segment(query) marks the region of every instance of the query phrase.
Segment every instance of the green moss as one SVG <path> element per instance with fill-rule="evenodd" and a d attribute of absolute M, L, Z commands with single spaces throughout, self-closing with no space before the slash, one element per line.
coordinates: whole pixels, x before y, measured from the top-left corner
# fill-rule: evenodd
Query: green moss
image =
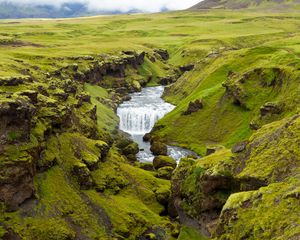
<path fill-rule="evenodd" d="M 154 173 L 149 172 L 127 164 L 117 153 L 111 150 L 108 156 L 108 160 L 104 163 L 101 164 L 100 169 L 94 172 L 93 174 L 96 184 L 100 190 L 104 191 L 104 193 L 100 194 L 93 191 L 88 191 L 87 194 L 92 199 L 93 203 L 104 208 L 112 222 L 114 231 L 117 236 L 127 236 L 128 239 L 134 239 L 148 229 L 157 226 L 161 226 L 167 224 L 168 220 L 159 216 L 159 213 L 163 211 L 164 207 L 157 202 L 157 191 L 161 193 L 167 191 L 170 187 L 169 181 L 155 178 Z M 101 169 L 105 169 L 105 171 L 101 171 Z"/>
<path fill-rule="evenodd" d="M 36 219 L 32 221 L 28 230 L 30 231 L 30 236 L 25 236 L 30 239 L 45 240 L 61 240 L 74 239 L 76 234 L 75 233 L 67 224 L 64 220 L 60 219 L 55 219 L 51 218 L 46 220 L 40 219 Z"/>
<path fill-rule="evenodd" d="M 202 235 L 199 231 L 200 230 L 195 229 L 191 227 L 183 226 L 180 231 L 180 233 L 178 239 L 179 240 L 184 240 L 188 239 L 193 240 L 204 240 L 208 239 L 208 238 Z"/>
<path fill-rule="evenodd" d="M 245 166 L 238 176 L 239 178 L 252 177 L 265 181 L 270 182 L 281 180 L 299 171 L 300 163 L 299 161 L 300 157 L 300 153 L 298 150 L 298 142 L 300 131 L 300 122 L 299 117 L 297 114 L 296 116 L 266 125 L 254 134 L 250 139 L 250 143 L 248 147 L 249 154 L 245 159 Z"/>
<path fill-rule="evenodd" d="M 0 227 L 0 238 L 3 238 L 6 232 L 6 231 L 1 225 Z"/>
<path fill-rule="evenodd" d="M 218 239 L 244 238 L 253 239 L 292 239 L 300 235 L 299 206 L 296 195 L 291 194 L 295 186 L 299 186 L 299 176 L 287 182 L 271 184 L 256 191 L 233 194 L 223 208 L 221 216 L 221 220 L 223 224 L 224 233 Z"/>

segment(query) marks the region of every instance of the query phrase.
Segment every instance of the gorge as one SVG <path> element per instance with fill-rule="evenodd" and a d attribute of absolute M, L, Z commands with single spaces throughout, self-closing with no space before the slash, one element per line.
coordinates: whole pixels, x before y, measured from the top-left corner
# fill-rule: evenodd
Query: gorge
<path fill-rule="evenodd" d="M 7 240 L 124 240 L 232 240 L 298 240 L 300 236 L 300 60 L 300 20 L 298 0 L 281 1 L 249 0 L 246 5 L 237 0 L 215 1 L 208 0 L 186 11 L 63 19 L 36 19 L 0 20 L 0 239 Z"/>

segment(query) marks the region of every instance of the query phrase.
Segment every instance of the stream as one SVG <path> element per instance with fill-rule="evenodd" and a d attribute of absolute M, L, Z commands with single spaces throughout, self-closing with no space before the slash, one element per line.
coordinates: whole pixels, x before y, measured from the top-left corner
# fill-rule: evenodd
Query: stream
<path fill-rule="evenodd" d="M 151 131 L 155 123 L 160 119 L 166 114 L 173 110 L 175 106 L 164 101 L 161 97 L 164 91 L 164 86 L 159 86 L 157 87 L 151 87 L 143 88 L 141 92 L 131 94 L 131 100 L 125 102 L 120 105 L 117 110 L 117 114 L 120 119 L 119 129 L 123 131 L 128 133 L 136 143 L 138 143 L 140 151 L 137 155 L 137 159 L 142 162 L 153 162 L 154 156 L 150 150 L 150 142 L 143 142 L 143 136 Z M 181 158 L 190 155 L 195 155 L 195 153 L 189 150 L 178 147 L 168 146 L 168 155 L 173 158 L 178 162 Z"/>

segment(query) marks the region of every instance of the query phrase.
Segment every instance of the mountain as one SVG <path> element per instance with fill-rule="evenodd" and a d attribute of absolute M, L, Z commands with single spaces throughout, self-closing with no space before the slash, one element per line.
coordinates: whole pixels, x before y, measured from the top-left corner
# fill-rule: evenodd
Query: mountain
<path fill-rule="evenodd" d="M 300 0 L 205 0 L 190 8 L 191 10 L 208 9 L 234 9 L 255 8 L 263 8 L 267 9 L 271 8 L 275 8 L 279 10 L 288 8 L 291 9 L 295 9 L 300 6 Z"/>
<path fill-rule="evenodd" d="M 58 7 L 52 5 L 46 4 L 35 5 L 29 4 L 17 4 L 6 2 L 0 2 L 0 19 L 26 18 L 65 18 L 96 15 L 115 14 L 119 14 L 123 12 L 117 11 L 105 11 L 97 10 L 93 11 L 87 8 L 86 4 L 73 2 L 74 3 L 65 3 Z M 139 11 L 136 9 L 131 9 L 128 13 L 135 13 Z"/>

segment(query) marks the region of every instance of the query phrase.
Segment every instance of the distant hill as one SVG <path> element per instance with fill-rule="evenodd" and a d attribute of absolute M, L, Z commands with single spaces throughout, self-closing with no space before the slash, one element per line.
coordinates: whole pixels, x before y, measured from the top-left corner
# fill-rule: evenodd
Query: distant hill
<path fill-rule="evenodd" d="M 282 9 L 287 9 L 287 8 L 291 9 L 291 8 L 295 10 L 298 9 L 300 10 L 300 0 L 205 0 L 190 8 L 191 10 L 204 9 L 233 9 L 254 8 L 264 8 L 268 9 L 270 8 L 274 9 L 275 8 L 279 10 Z"/>
<path fill-rule="evenodd" d="M 62 4 L 59 8 L 51 5 L 42 5 L 20 4 L 15 4 L 7 2 L 0 2 L 0 19 L 23 18 L 65 18 L 74 17 L 95 15 L 106 14 L 119 14 L 122 12 L 116 11 L 93 11 L 89 10 L 85 4 L 81 3 L 68 3 Z M 139 11 L 135 9 L 131 9 L 133 10 L 125 13 L 134 13 Z"/>

